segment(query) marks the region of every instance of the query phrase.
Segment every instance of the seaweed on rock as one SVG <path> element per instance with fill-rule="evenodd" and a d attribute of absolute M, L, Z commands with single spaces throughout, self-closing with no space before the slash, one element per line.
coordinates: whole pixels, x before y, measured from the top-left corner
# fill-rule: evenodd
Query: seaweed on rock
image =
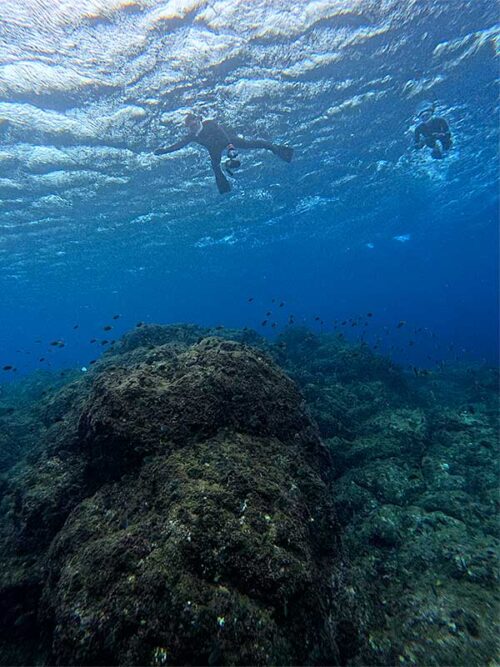
<path fill-rule="evenodd" d="M 146 325 L 128 333 L 83 376 L 54 382 L 48 393 L 28 381 L 2 395 L 0 418 L 17 421 L 1 481 L 0 530 L 0 664 L 211 664 L 492 665 L 497 652 L 498 586 L 498 371 L 486 368 L 447 367 L 423 374 L 407 373 L 362 345 L 351 345 L 338 337 L 291 328 L 273 345 L 251 331 L 211 330 L 198 327 Z M 16 391 L 30 397 L 14 416 L 10 409 Z"/>
<path fill-rule="evenodd" d="M 283 365 L 302 387 L 309 406 L 332 453 L 335 472 L 333 499 L 343 528 L 344 546 L 350 562 L 351 589 L 360 622 L 358 647 L 348 664 L 359 665 L 417 664 L 436 665 L 484 665 L 495 661 L 498 650 L 498 620 L 500 608 L 498 589 L 498 370 L 485 368 L 447 367 L 422 375 L 406 374 L 387 360 L 330 335 L 319 336 L 313 343 L 309 334 L 285 336 L 286 354 L 280 352 Z M 304 337 L 312 353 L 303 356 Z"/>
<path fill-rule="evenodd" d="M 297 387 L 261 352 L 231 341 L 209 338 L 175 351 L 171 342 L 147 351 L 132 366 L 128 348 L 122 367 L 119 355 L 102 363 L 90 378 L 62 390 L 59 404 L 67 407 L 65 418 L 56 422 L 38 459 L 20 468 L 7 482 L 2 510 L 2 556 L 7 564 L 1 581 L 4 612 L 0 638 L 9 663 L 45 662 L 59 664 L 335 664 L 340 661 L 335 618 L 340 593 L 332 582 L 342 580 L 343 567 L 337 523 L 329 490 L 330 457 L 305 409 Z M 19 600 L 30 591 L 24 610 Z M 24 644 L 23 633 L 33 641 Z M 18 629 L 13 643 L 12 628 Z"/>

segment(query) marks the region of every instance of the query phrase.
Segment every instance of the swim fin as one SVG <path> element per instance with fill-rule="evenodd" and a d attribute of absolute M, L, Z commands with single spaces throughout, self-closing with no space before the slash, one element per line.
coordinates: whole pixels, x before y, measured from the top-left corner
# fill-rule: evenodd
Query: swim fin
<path fill-rule="evenodd" d="M 273 145 L 273 153 L 286 162 L 289 163 L 291 162 L 293 157 L 294 151 L 292 147 L 281 145 Z"/>
<path fill-rule="evenodd" d="M 216 181 L 219 193 L 221 194 L 225 194 L 231 191 L 231 186 L 227 179 L 222 175 L 220 176 L 216 176 Z"/>

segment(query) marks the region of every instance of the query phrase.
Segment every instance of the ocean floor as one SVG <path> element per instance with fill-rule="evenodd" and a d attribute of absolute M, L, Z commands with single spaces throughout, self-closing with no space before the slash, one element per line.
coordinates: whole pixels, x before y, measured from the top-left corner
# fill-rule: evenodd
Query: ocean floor
<path fill-rule="evenodd" d="M 206 329 L 192 325 L 147 325 L 127 333 L 86 372 L 39 373 L 0 387 L 0 665 L 494 665 L 498 659 L 499 614 L 498 577 L 498 369 L 460 365 L 405 371 L 364 346 L 347 343 L 341 336 L 291 328 L 271 344 L 251 330 Z"/>

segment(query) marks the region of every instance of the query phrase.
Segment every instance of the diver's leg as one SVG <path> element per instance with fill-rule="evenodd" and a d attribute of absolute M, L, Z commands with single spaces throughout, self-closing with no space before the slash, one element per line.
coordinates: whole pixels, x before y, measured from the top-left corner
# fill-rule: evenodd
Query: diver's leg
<path fill-rule="evenodd" d="M 441 140 L 441 141 L 444 151 L 448 151 L 452 148 L 452 143 L 451 136 L 447 135 L 444 135 Z"/>
<path fill-rule="evenodd" d="M 435 159 L 439 159 L 443 158 L 443 148 L 442 144 L 440 140 L 435 140 L 433 149 L 431 153 L 431 156 Z"/>
<path fill-rule="evenodd" d="M 231 142 L 236 148 L 251 149 L 258 149 L 260 148 L 269 150 L 282 159 L 287 162 L 291 162 L 293 155 L 293 149 L 290 147 L 274 144 L 268 141 L 260 139 L 256 139 L 248 140 L 238 136 L 231 137 Z"/>
<path fill-rule="evenodd" d="M 435 159 L 441 159 L 443 156 L 442 147 L 440 141 L 433 136 L 426 137 L 425 144 L 426 146 L 432 149 L 431 152 L 431 156 Z"/>
<path fill-rule="evenodd" d="M 221 159 L 221 152 L 214 150 L 210 152 L 210 156 L 212 167 L 215 177 L 217 186 L 220 194 L 225 194 L 231 190 L 230 184 L 226 178 L 223 173 L 220 165 Z"/>

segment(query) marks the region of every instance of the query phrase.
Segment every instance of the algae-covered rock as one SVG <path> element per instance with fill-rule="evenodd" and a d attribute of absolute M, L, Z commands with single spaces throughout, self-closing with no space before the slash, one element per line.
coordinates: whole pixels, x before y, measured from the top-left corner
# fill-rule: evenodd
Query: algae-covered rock
<path fill-rule="evenodd" d="M 203 327 L 193 324 L 183 324 L 161 325 L 140 323 L 136 328 L 128 332 L 106 352 L 106 357 L 120 355 L 141 348 L 153 349 L 165 345 L 174 345 L 180 348 L 186 348 L 198 342 L 202 339 L 212 336 L 261 347 L 265 346 L 264 339 L 251 329 L 227 329 L 222 326 L 211 328 Z"/>
<path fill-rule="evenodd" d="M 80 419 L 80 438 L 95 474 L 112 477 L 129 470 L 149 454 L 169 451 L 174 447 L 182 447 L 197 439 L 212 437 L 222 428 L 229 428 L 238 432 L 279 438 L 284 442 L 301 441 L 305 449 L 313 447 L 318 455 L 327 451 L 318 445 L 313 426 L 301 408 L 302 399 L 295 385 L 261 353 L 232 342 L 209 338 L 172 357 L 152 363 L 140 364 L 134 368 L 112 367 L 96 378 Z"/>
<path fill-rule="evenodd" d="M 280 336 L 277 358 L 301 387 L 309 407 L 331 449 L 335 474 L 333 497 L 343 532 L 352 581 L 348 587 L 359 620 L 356 646 L 345 662 L 356 665 L 477 665 L 494 664 L 497 654 L 498 619 L 500 608 L 497 583 L 498 561 L 498 371 L 494 369 L 443 366 L 436 371 L 404 372 L 388 360 L 374 354 L 364 345 L 349 345 L 342 336 L 316 335 L 299 329 Z"/>
<path fill-rule="evenodd" d="M 49 399 L 42 414 L 47 424 L 47 438 L 41 454 L 19 468 L 6 485 L 1 525 L 3 561 L 8 564 L 2 580 L 2 593 L 18 592 L 4 599 L 5 625 L 0 630 L 0 643 L 9 662 L 31 662 L 34 649 L 39 661 L 58 664 L 332 664 L 340 662 L 339 638 L 355 630 L 345 609 L 339 611 L 344 574 L 337 523 L 329 487 L 331 472 L 330 457 L 304 407 L 302 397 L 293 382 L 261 352 L 231 341 L 209 338 L 190 346 L 169 342 L 158 347 L 127 350 L 97 365 L 94 372 Z M 23 593 L 38 617 L 18 603 Z M 16 654 L 11 640 L 14 627 L 18 629 Z M 29 636 L 36 648 L 21 639 Z"/>
<path fill-rule="evenodd" d="M 407 372 L 361 345 L 351 345 L 342 338 L 290 328 L 272 346 L 253 332 L 183 326 L 144 325 L 129 333 L 76 381 L 47 380 L 48 388 L 30 383 L 15 390 L 30 398 L 34 408 L 18 411 L 14 393 L 0 397 L 0 421 L 20 428 L 20 448 L 11 437 L 7 474 L 0 478 L 0 664 L 228 664 L 495 665 L 498 633 L 498 373 L 493 369 L 444 366 L 436 371 Z"/>
<path fill-rule="evenodd" d="M 213 438 L 165 456 L 154 457 L 146 463 L 139 475 L 105 487 L 78 507 L 56 539 L 49 556 L 50 582 L 44 594 L 44 609 L 52 609 L 54 626 L 53 656 L 57 664 L 154 664 L 158 651 L 164 651 L 170 664 L 303 664 L 311 662 L 334 663 L 336 658 L 333 630 L 327 619 L 333 608 L 330 578 L 338 563 L 336 528 L 324 483 L 292 448 L 284 448 L 281 441 L 225 432 Z"/>

